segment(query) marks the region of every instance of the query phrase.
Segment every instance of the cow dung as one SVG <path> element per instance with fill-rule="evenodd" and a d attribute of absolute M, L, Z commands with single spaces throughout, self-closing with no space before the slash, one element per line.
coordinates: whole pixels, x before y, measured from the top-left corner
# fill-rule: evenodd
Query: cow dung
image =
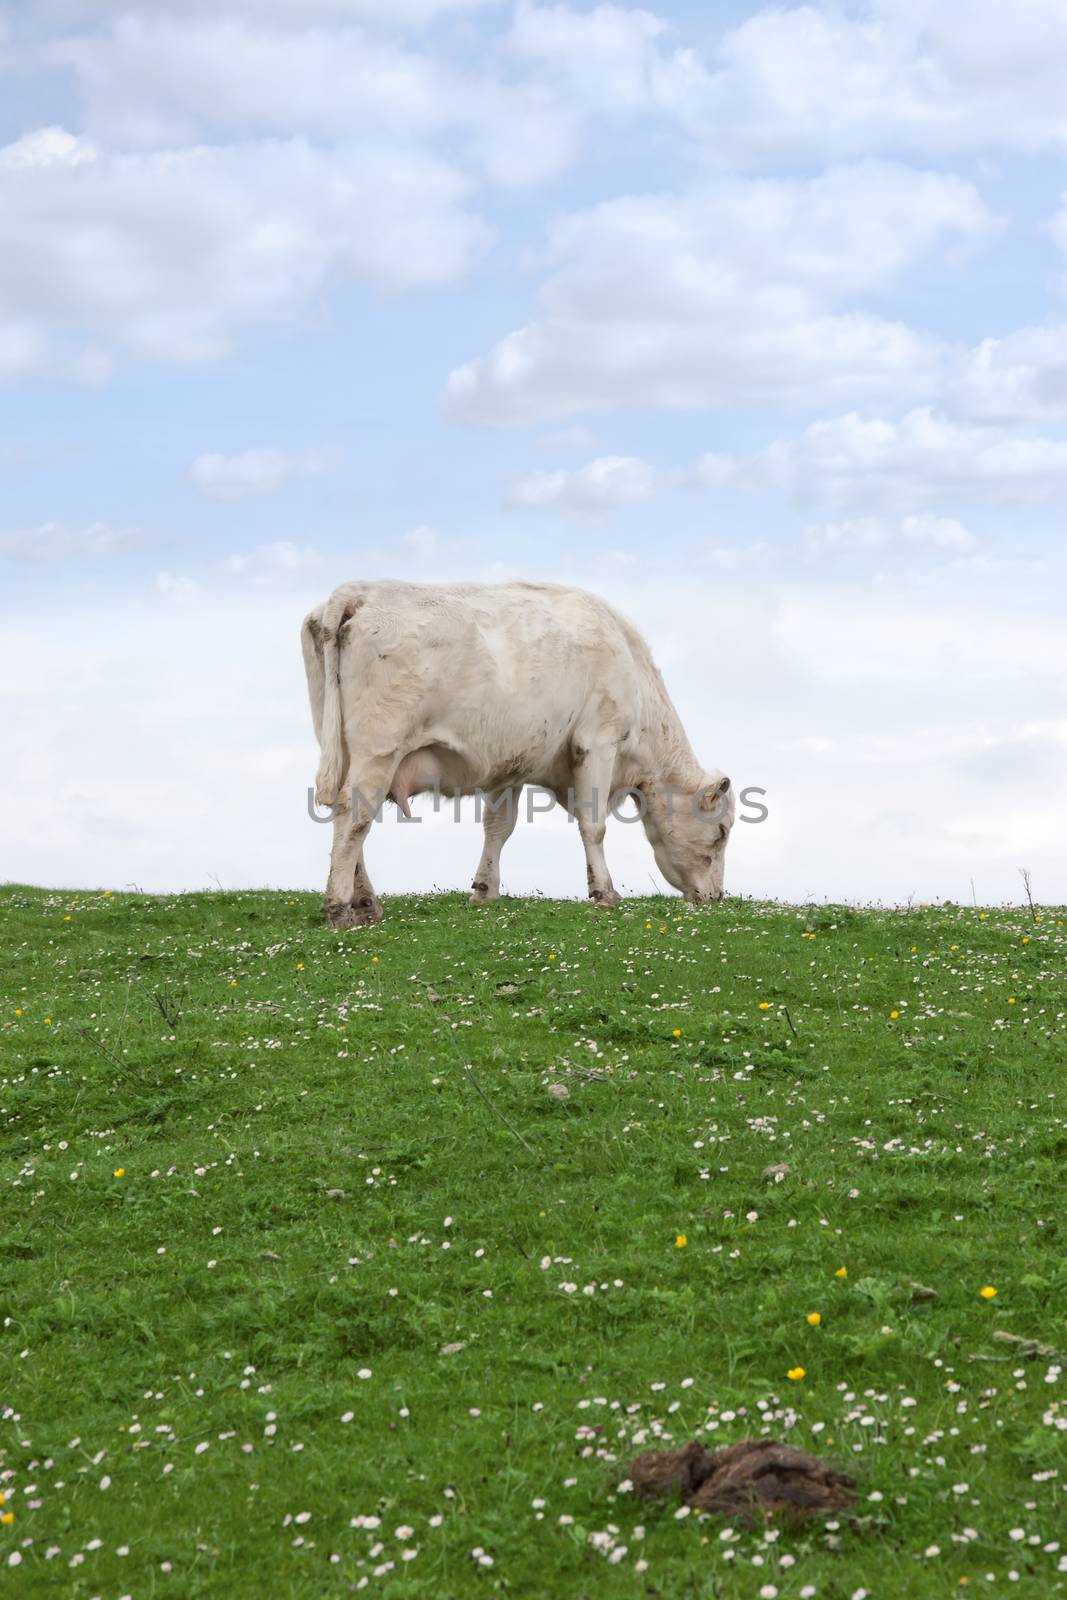
<path fill-rule="evenodd" d="M 814 1457 L 789 1445 L 765 1438 L 744 1440 L 713 1452 L 695 1440 L 676 1450 L 647 1451 L 634 1459 L 629 1472 L 635 1492 L 645 1497 L 677 1496 L 696 1511 L 725 1516 L 735 1521 L 753 1523 L 776 1518 L 801 1520 L 828 1514 L 851 1506 L 856 1500 L 854 1480 Z"/>

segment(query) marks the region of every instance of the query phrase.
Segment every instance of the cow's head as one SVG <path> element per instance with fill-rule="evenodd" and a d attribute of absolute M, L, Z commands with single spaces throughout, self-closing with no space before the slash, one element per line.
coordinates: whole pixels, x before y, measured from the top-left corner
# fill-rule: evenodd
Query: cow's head
<path fill-rule="evenodd" d="M 695 791 L 684 793 L 653 787 L 645 792 L 644 823 L 661 874 L 693 904 L 721 900 L 723 896 L 724 856 L 735 814 L 734 798 L 729 778 L 718 772 L 706 774 Z"/>

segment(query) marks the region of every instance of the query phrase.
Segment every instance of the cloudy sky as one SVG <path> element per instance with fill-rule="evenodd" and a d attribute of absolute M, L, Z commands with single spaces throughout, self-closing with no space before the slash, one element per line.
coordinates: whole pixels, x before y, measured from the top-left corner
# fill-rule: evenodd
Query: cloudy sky
<path fill-rule="evenodd" d="M 344 579 L 541 577 L 596 588 L 645 628 L 703 761 L 766 791 L 767 821 L 737 827 L 727 866 L 730 891 L 791 898 L 1016 900 L 1025 866 L 1041 899 L 1067 901 L 1067 561 L 1067 37 L 1061 1 L 968 0 L 826 0 L 822 5 L 540 3 L 532 0 L 26 0 L 0 8 L 0 878 L 84 886 L 321 885 L 329 843 L 304 810 L 316 763 L 298 642 L 301 614 Z M 390 817 L 372 837 L 367 858 L 381 891 L 468 884 L 480 848 L 474 822 L 400 827 Z M 519 828 L 504 858 L 504 889 L 585 892 L 577 831 L 558 818 Z M 657 879 L 640 830 L 615 824 L 607 848 L 619 886 L 645 893 Z"/>

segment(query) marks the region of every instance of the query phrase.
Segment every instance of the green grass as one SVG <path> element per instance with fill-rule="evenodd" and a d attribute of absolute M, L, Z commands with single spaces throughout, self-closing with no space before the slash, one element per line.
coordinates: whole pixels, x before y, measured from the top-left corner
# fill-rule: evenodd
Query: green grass
<path fill-rule="evenodd" d="M 1067 1307 L 1062 1213 L 1067 930 L 1063 913 L 942 907 L 901 911 L 633 900 L 607 916 L 579 904 L 515 900 L 477 911 L 454 896 L 393 899 L 378 929 L 339 935 L 323 926 L 316 897 L 281 893 L 151 896 L 50 893 L 0 888 L 0 1115 L 2 1122 L 0 1473 L 12 1522 L 0 1528 L 0 1569 L 12 1593 L 80 1597 L 469 1596 L 703 1596 L 934 1597 L 976 1590 L 1045 1597 L 1067 1593 L 1065 1407 L 1058 1355 L 1020 1353 L 992 1336 L 999 1329 L 1063 1350 Z M 640 1504 L 622 1487 L 634 1451 L 674 1438 L 728 1442 L 766 1430 L 849 1466 L 861 1490 L 856 1516 L 774 1538 Z"/>

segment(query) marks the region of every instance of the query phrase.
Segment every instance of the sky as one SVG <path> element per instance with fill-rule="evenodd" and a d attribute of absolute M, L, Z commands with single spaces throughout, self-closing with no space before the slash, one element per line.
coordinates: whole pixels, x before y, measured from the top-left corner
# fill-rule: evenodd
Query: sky
<path fill-rule="evenodd" d="M 766 820 L 737 824 L 727 857 L 727 892 L 797 901 L 1018 901 L 1026 868 L 1037 899 L 1067 902 L 1067 567 L 1063 542 L 1067 467 L 1067 41 L 1061 0 L 980 0 L 828 0 L 818 5 L 541 3 L 523 0 L 29 0 L 0 8 L 0 880 L 151 890 L 323 885 L 330 833 L 306 813 L 317 760 L 298 641 L 301 616 L 342 581 L 391 577 L 430 582 L 541 578 L 595 589 L 648 636 L 699 758 L 763 794 Z M 366 847 L 374 885 L 383 893 L 468 885 L 480 852 L 480 827 L 429 813 L 415 826 L 387 816 Z M 584 859 L 575 827 L 558 815 L 518 826 L 501 863 L 505 893 L 585 894 Z M 616 822 L 608 828 L 608 864 L 624 892 L 663 888 L 641 829 Z"/>

